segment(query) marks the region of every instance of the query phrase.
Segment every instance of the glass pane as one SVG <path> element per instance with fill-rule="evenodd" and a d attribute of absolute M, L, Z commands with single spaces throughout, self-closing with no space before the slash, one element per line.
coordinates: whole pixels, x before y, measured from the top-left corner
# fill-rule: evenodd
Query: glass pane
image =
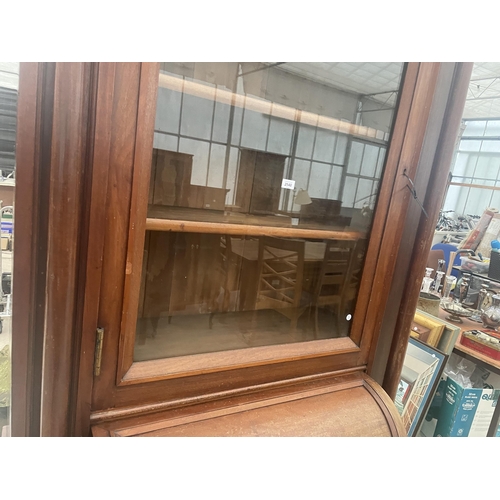
<path fill-rule="evenodd" d="M 491 199 L 490 206 L 495 207 L 500 206 L 500 191 L 497 190 L 493 192 Z M 497 187 L 500 187 L 500 186 L 497 182 Z"/>
<path fill-rule="evenodd" d="M 155 130 L 159 132 L 168 132 L 176 134 L 179 134 L 180 115 L 182 95 L 180 92 L 175 91 L 165 88 L 160 87 L 158 90 L 157 104 L 163 108 L 167 108 L 171 111 L 167 114 L 156 114 Z"/>
<path fill-rule="evenodd" d="M 456 186 L 450 186 L 448 190 L 447 196 L 444 203 L 442 211 L 450 211 L 448 210 L 456 211 L 457 200 L 458 200 L 461 192 L 461 188 Z M 458 212 L 461 213 L 463 212 Z"/>
<path fill-rule="evenodd" d="M 209 142 L 180 138 L 179 143 L 179 151 L 182 155 L 178 155 L 178 158 L 183 158 L 186 162 L 189 157 L 190 167 L 190 172 L 187 171 L 184 167 L 184 163 L 182 163 L 182 175 L 184 176 L 190 173 L 190 177 L 184 179 L 192 185 L 206 185 L 208 177 L 208 164 L 210 144 Z M 162 180 L 168 182 L 168 171 L 163 170 L 162 174 L 163 176 Z M 170 152 L 166 151 L 163 156 L 171 156 Z"/>
<path fill-rule="evenodd" d="M 154 140 L 153 144 L 155 149 L 167 150 L 174 151 L 178 151 L 178 137 L 172 135 L 155 132 L 154 136 Z"/>
<path fill-rule="evenodd" d="M 453 171 L 453 175 L 459 177 L 465 177 L 467 170 L 467 166 L 470 161 L 470 155 L 466 153 L 457 153 L 454 167 Z M 474 158 L 474 163 L 476 160 Z"/>
<path fill-rule="evenodd" d="M 487 136 L 493 136 L 500 137 L 500 120 L 492 120 L 487 122 L 486 130 L 484 135 Z"/>
<path fill-rule="evenodd" d="M 460 188 L 459 193 L 456 197 L 455 207 L 454 209 L 456 213 L 461 215 L 465 213 L 465 206 L 470 192 L 470 188 L 466 187 L 465 187 L 461 189 Z"/>
<path fill-rule="evenodd" d="M 227 173 L 226 192 L 227 190 L 226 201 L 226 208 L 230 210 L 233 205 L 234 207 L 235 194 L 235 190 L 237 174 L 237 168 L 239 152 L 237 148 L 231 147 L 229 150 L 229 156 Z"/>
<path fill-rule="evenodd" d="M 11 324 L 11 308 L 13 236 L 14 212 L 13 208 L 15 185 L 15 153 L 19 63 L 0 63 L 0 218 L 1 226 L 0 271 L 1 280 L 0 293 L 0 436 L 10 436 L 11 376 L 11 341 L 12 337 Z"/>
<path fill-rule="evenodd" d="M 300 158 L 311 159 L 313 150 L 316 131 L 316 128 L 302 124 L 298 125 L 298 137 L 296 147 L 296 156 Z"/>
<path fill-rule="evenodd" d="M 360 179 L 358 185 L 357 193 L 356 194 L 356 198 L 354 206 L 357 208 L 361 208 L 366 205 L 370 205 L 373 183 L 373 181 L 365 179 Z"/>
<path fill-rule="evenodd" d="M 376 172 L 378 153 L 380 148 L 372 145 L 367 145 L 365 147 L 361 169 L 361 175 L 368 177 L 374 177 Z"/>
<path fill-rule="evenodd" d="M 469 151 L 473 152 L 476 151 L 476 152 L 480 150 L 482 143 L 482 141 L 478 140 L 471 140 L 465 139 L 460 142 L 460 151 Z"/>
<path fill-rule="evenodd" d="M 399 88 L 402 64 L 396 63 L 197 63 L 161 63 L 148 217 L 155 229 L 147 230 L 134 359 L 143 360 L 349 336 L 371 220 L 370 209 L 374 204 L 397 95 L 380 94 Z M 374 71 L 384 73 L 384 78 L 372 78 Z"/>
<path fill-rule="evenodd" d="M 484 210 L 490 206 L 491 196 L 492 192 L 489 192 L 479 188 L 471 188 L 469 192 L 465 206 L 463 212 L 465 214 L 479 214 L 484 212 Z"/>
<path fill-rule="evenodd" d="M 485 152 L 500 153 L 500 140 L 487 140 L 483 142 L 481 149 L 482 152 Z"/>
<path fill-rule="evenodd" d="M 187 94 L 182 98 L 181 131 L 181 135 L 197 138 L 210 140 L 212 133 L 212 119 L 214 108 L 213 98 L 211 100 Z"/>
<path fill-rule="evenodd" d="M 269 125 L 269 117 L 261 113 L 246 109 L 245 108 L 243 116 L 243 124 L 241 142 L 242 147 L 264 151 L 266 150 Z"/>
<path fill-rule="evenodd" d="M 312 166 L 312 162 L 299 159 L 295 159 L 293 166 L 292 174 L 291 176 L 295 182 L 295 191 L 302 190 L 307 191 L 308 187 L 310 174 Z M 301 208 L 300 204 L 293 203 L 293 212 L 299 212 Z M 294 201 L 295 196 L 289 197 Z"/>
<path fill-rule="evenodd" d="M 293 124 L 289 121 L 282 120 L 274 118 L 271 118 L 268 138 L 267 151 L 269 152 L 287 155 L 290 154 L 293 131 Z"/>
<path fill-rule="evenodd" d="M 340 134 L 339 134 L 337 138 L 335 153 L 334 159 L 334 163 L 338 164 L 343 165 L 343 164 L 345 160 L 346 149 L 348 142 L 348 137 L 344 135 Z"/>
<path fill-rule="evenodd" d="M 364 144 L 357 141 L 352 141 L 351 146 L 349 158 L 347 166 L 347 172 L 354 174 L 359 174 L 360 172 L 364 149 Z"/>
<path fill-rule="evenodd" d="M 229 129 L 229 124 L 231 108 L 228 104 L 226 104 L 219 102 L 215 103 L 214 119 L 212 135 L 212 140 L 220 142 L 227 143 L 228 139 Z"/>
<path fill-rule="evenodd" d="M 495 166 L 495 158 L 488 156 L 480 156 L 477 161 L 475 170 L 473 183 L 483 184 L 487 184 L 487 179 L 496 179 L 498 172 L 498 166 Z"/>
<path fill-rule="evenodd" d="M 335 200 L 333 199 L 338 199 L 340 184 L 342 177 L 342 168 L 334 166 L 331 171 L 330 184 L 328 194 L 328 199 Z"/>
<path fill-rule="evenodd" d="M 224 171 L 224 164 L 227 148 L 223 146 L 218 144 L 212 143 L 210 151 L 210 157 L 208 177 L 207 185 L 212 187 L 221 188 L 223 187 Z"/>
<path fill-rule="evenodd" d="M 468 155 L 468 160 L 466 166 L 465 172 L 464 173 L 464 177 L 471 179 L 474 177 L 474 173 L 478 162 L 480 157 L 479 155 L 475 154 L 470 154 L 472 155 Z"/>
<path fill-rule="evenodd" d="M 337 134 L 332 133 L 326 130 L 318 129 L 316 136 L 316 138 L 313 155 L 313 159 L 315 160 L 332 163 L 333 161 L 333 156 Z"/>
<path fill-rule="evenodd" d="M 377 167 L 375 177 L 376 179 L 380 179 L 382 175 L 382 171 L 384 163 L 385 155 L 385 148 L 380 146 L 377 161 Z"/>
<path fill-rule="evenodd" d="M 314 198 L 324 199 L 327 198 L 328 187 L 328 183 L 331 173 L 333 166 L 322 163 L 312 162 L 311 174 L 310 179 L 308 190 L 310 196 Z"/>
<path fill-rule="evenodd" d="M 488 121 L 482 120 L 484 121 L 465 121 L 465 129 L 462 136 L 478 137 L 483 136 L 485 132 L 485 128 Z"/>

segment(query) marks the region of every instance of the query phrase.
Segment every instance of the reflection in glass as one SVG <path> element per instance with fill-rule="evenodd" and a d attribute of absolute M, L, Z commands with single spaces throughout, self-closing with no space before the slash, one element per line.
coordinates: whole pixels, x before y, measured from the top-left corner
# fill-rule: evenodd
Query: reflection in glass
<path fill-rule="evenodd" d="M 324 240 L 292 238 L 235 236 L 218 234 L 148 231 L 146 238 L 143 285 L 141 290 L 136 351 L 136 360 L 159 358 L 283 343 L 289 343 L 347 335 L 349 324 L 345 317 L 353 313 L 365 249 L 365 239 Z"/>
<path fill-rule="evenodd" d="M 155 230 L 147 231 L 136 339 L 135 360 L 142 360 L 271 345 L 349 335 L 349 322 L 344 319 L 354 311 L 366 243 L 374 208 L 402 70 L 400 63 L 161 63 L 147 221 L 155 221 Z"/>

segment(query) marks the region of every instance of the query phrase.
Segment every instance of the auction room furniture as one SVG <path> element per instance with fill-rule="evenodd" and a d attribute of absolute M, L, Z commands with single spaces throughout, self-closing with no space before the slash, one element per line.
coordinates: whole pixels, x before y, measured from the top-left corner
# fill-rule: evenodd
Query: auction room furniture
<path fill-rule="evenodd" d="M 279 201 L 286 157 L 285 156 L 244 149 L 240 149 L 240 156 L 238 182 L 236 188 L 236 205 L 235 209 L 242 212 L 254 214 L 274 214 L 278 212 L 279 206 Z"/>
<path fill-rule="evenodd" d="M 312 300 L 315 316 L 315 330 L 317 335 L 319 330 L 318 325 L 318 307 L 335 307 L 337 327 L 337 330 L 341 330 L 339 324 L 341 315 L 344 313 L 346 303 L 349 298 L 348 290 L 351 286 L 351 278 L 354 272 L 358 270 L 358 266 L 361 262 L 358 258 L 359 250 L 359 242 L 364 240 L 346 240 L 342 241 L 329 241 L 326 245 L 324 258 L 320 269 L 318 278 L 314 284 L 314 291 Z"/>
<path fill-rule="evenodd" d="M 215 300 L 211 308 L 211 312 L 209 322 L 211 329 L 213 324 L 213 318 L 216 312 L 227 312 L 235 309 L 234 300 L 231 300 L 233 293 L 239 290 L 238 286 L 240 271 L 240 266 L 237 258 L 232 251 L 231 237 L 228 235 L 220 235 L 219 256 L 217 265 L 220 279 L 216 281 L 221 283 L 222 297 L 220 293 L 215 297 Z"/>
<path fill-rule="evenodd" d="M 239 281 L 240 295 L 239 306 L 241 310 L 252 310 L 256 301 L 257 289 L 257 280 L 254 279 L 258 275 L 259 269 L 259 239 L 255 238 L 236 239 L 232 238 L 232 253 L 240 259 L 240 283 Z M 304 260 L 302 274 L 303 289 L 311 291 L 313 281 L 324 258 L 326 244 L 322 241 L 310 241 L 304 240 Z"/>
<path fill-rule="evenodd" d="M 186 207 L 190 206 L 190 192 L 192 169 L 192 155 L 169 151 L 154 149 L 151 173 L 151 186 L 149 192 L 150 199 L 149 204 L 171 206 L 181 206 Z"/>
<path fill-rule="evenodd" d="M 276 238 L 266 236 L 259 239 L 258 278 L 257 291 L 254 310 L 265 309 L 273 309 L 287 317 L 291 320 L 291 329 L 293 333 L 296 329 L 299 316 L 303 313 L 306 307 L 302 303 L 304 268 L 305 240 Z"/>
<path fill-rule="evenodd" d="M 327 84 L 313 64 L 307 72 L 297 63 L 168 63 L 21 63 L 20 80 L 16 198 L 25 208 L 17 213 L 14 265 L 13 344 L 13 378 L 12 435 L 74 436 L 198 435 L 235 436 L 394 436 L 405 434 L 391 395 L 393 382 L 398 380 L 418 291 L 404 284 L 416 283 L 423 273 L 439 204 L 439 186 L 444 187 L 467 90 L 469 65 L 455 63 L 390 63 L 392 81 L 379 90 L 391 93 L 391 110 L 373 111 L 381 106 L 368 95 L 378 92 Z M 258 284 L 259 239 L 302 240 L 292 267 L 298 283 L 303 265 L 303 288 L 325 261 L 325 250 L 365 239 L 362 267 L 345 307 L 346 328 L 340 333 L 331 320 L 319 339 L 303 313 L 297 320 L 295 335 L 289 319 L 270 308 L 258 310 L 257 328 L 250 331 L 257 292 L 241 282 Z M 312 222 L 302 221 L 292 196 L 301 187 L 313 198 L 340 201 L 347 218 L 340 223 L 329 213 Z M 369 202 L 365 224 L 350 227 L 350 214 L 362 209 Z M 429 217 L 424 216 L 407 179 L 413 183 Z M 228 279 L 230 267 L 220 259 L 232 257 L 235 279 Z M 244 276 L 247 266 L 257 269 Z"/>

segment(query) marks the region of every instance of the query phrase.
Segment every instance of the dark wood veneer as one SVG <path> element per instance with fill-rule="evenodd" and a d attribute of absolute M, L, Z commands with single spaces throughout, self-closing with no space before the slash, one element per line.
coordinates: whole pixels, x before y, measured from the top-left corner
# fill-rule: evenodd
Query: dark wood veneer
<path fill-rule="evenodd" d="M 46 305 L 46 330 L 44 346 L 44 366 L 42 412 L 42 435 L 71 435 L 75 393 L 75 380 L 78 367 L 77 361 L 80 348 L 81 324 L 82 312 L 81 301 L 84 285 L 81 272 L 86 263 L 87 243 L 86 185 L 90 171 L 89 159 L 93 120 L 91 116 L 92 84 L 93 65 L 89 63 L 55 64 L 54 97 L 50 163 L 45 174 L 49 177 L 50 191 L 48 218 Z"/>
<path fill-rule="evenodd" d="M 409 204 L 414 201 L 407 187 L 408 180 L 403 173 L 412 179 L 416 171 L 425 134 L 430 109 L 439 71 L 439 63 L 420 64 L 407 125 L 407 131 L 411 129 L 411 133 L 406 133 L 398 162 L 398 166 L 395 176 L 395 183 L 385 221 L 385 228 L 375 274 L 373 280 L 374 289 L 378 293 L 372 293 L 374 300 L 370 300 L 364 325 L 366 333 L 361 342 L 363 361 L 370 366 L 373 359 L 390 290 L 390 286 L 395 270 L 395 260 L 394 256 L 401 242 L 401 237 Z"/>
<path fill-rule="evenodd" d="M 438 147 L 433 164 L 429 167 L 428 184 L 425 197 L 425 206 L 428 213 L 428 219 L 420 214 L 415 245 L 413 249 L 411 263 L 402 298 L 402 305 L 400 309 L 384 378 L 383 387 L 391 397 L 395 397 L 406 352 L 411 324 L 417 304 L 421 281 L 425 267 L 428 253 L 430 249 L 435 226 L 444 195 L 456 142 L 472 68 L 472 63 L 459 63 L 457 67 L 451 94 L 448 100 L 442 126 L 439 137 Z"/>

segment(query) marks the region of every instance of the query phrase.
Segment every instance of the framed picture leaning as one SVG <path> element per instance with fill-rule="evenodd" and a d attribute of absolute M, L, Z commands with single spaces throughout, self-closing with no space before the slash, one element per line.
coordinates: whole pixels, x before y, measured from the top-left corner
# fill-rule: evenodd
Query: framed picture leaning
<path fill-rule="evenodd" d="M 436 389 L 445 366 L 448 356 L 434 348 L 414 338 L 410 338 L 407 350 L 397 393 L 395 399 L 395 404 L 402 418 L 408 436 L 416 436 Z"/>

